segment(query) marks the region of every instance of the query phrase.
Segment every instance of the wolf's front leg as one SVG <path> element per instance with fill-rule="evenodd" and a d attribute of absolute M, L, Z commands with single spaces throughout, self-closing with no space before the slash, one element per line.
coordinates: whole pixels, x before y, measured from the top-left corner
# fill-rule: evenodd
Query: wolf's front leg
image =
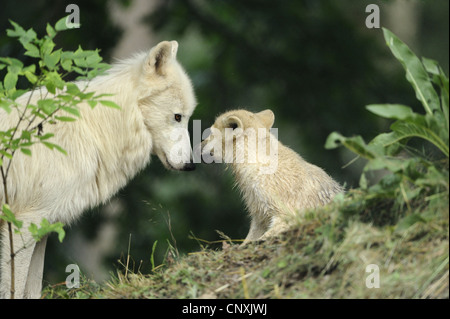
<path fill-rule="evenodd" d="M 30 266 L 28 272 L 27 278 L 24 295 L 25 298 L 34 299 L 38 299 L 41 295 L 44 265 L 45 251 L 47 239 L 48 236 L 46 236 L 36 243 L 32 256 Z"/>
<path fill-rule="evenodd" d="M 11 253 L 9 235 L 7 224 L 3 222 L 3 226 L 1 230 L 2 242 L 2 246 L 0 264 L 1 273 L 0 294 L 0 298 L 11 298 L 11 275 L 14 274 L 14 298 L 19 299 L 26 298 L 25 290 L 30 266 L 36 242 L 28 231 L 28 228 L 31 222 L 38 224 L 38 216 L 35 215 L 27 216 L 19 215 L 17 219 L 23 221 L 23 225 L 20 233 L 14 233 L 13 236 L 14 258 L 14 270 L 11 269 Z"/>

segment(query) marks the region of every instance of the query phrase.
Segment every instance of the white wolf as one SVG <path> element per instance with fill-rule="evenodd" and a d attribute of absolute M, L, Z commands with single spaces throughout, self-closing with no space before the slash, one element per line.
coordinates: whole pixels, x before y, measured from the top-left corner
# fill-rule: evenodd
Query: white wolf
<path fill-rule="evenodd" d="M 81 118 L 74 122 L 60 122 L 56 124 L 44 124 L 43 133 L 54 133 L 52 142 L 67 150 L 67 156 L 51 150 L 39 144 L 32 146 L 32 157 L 17 153 L 12 160 L 7 186 L 11 210 L 15 213 L 17 219 L 23 221 L 22 235 L 14 234 L 15 266 L 15 298 L 38 298 L 41 293 L 46 238 L 36 243 L 27 230 L 31 222 L 38 226 L 43 217 L 51 223 L 58 222 L 69 224 L 80 216 L 84 210 L 105 202 L 150 162 L 151 154 L 156 154 L 167 169 L 182 170 L 192 170 L 196 167 L 191 160 L 191 148 L 187 125 L 196 105 L 193 88 L 187 75 L 176 59 L 178 45 L 176 41 L 164 41 L 152 48 L 149 53 L 143 53 L 114 65 L 105 75 L 95 78 L 89 85 L 88 90 L 98 93 L 113 93 L 110 99 L 122 107 L 121 111 L 97 105 L 93 110 L 86 104 L 79 105 Z M 2 241 L 0 297 L 9 297 L 11 284 L 10 271 L 10 250 L 6 223 L 0 226 Z M 0 130 L 7 130 L 16 124 L 19 116 L 13 112 L 9 115 L 0 109 Z M 0 203 L 4 203 L 4 189 L 0 185 Z M 31 92 L 20 98 L 19 102 L 25 104 Z M 35 103 L 40 94 L 33 94 L 31 103 Z"/>

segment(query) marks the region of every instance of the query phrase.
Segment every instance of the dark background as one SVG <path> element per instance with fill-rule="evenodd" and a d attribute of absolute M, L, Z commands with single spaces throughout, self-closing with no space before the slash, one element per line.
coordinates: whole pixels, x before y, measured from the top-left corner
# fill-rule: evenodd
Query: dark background
<path fill-rule="evenodd" d="M 357 186 L 362 160 L 342 169 L 354 157 L 344 150 L 326 151 L 323 146 L 328 135 L 334 130 L 346 136 L 361 135 L 367 140 L 389 128 L 389 122 L 383 121 L 366 111 L 364 105 L 376 103 L 402 103 L 420 110 L 413 91 L 405 79 L 403 70 L 385 45 L 381 29 L 368 29 L 365 25 L 367 4 L 374 3 L 380 6 L 381 26 L 388 27 L 410 46 L 416 54 L 438 60 L 448 75 L 449 2 L 445 0 L 421 1 L 400 1 L 301 0 L 296 1 L 248 0 L 156 1 L 155 7 L 143 20 L 153 38 L 153 45 L 162 40 L 177 40 L 180 44 L 178 57 L 192 79 L 199 104 L 192 118 L 202 120 L 202 130 L 212 125 L 216 115 L 233 108 L 244 107 L 256 112 L 269 108 L 275 112 L 279 139 L 299 153 L 307 160 L 323 168 L 348 188 Z M 130 268 L 145 273 L 151 272 L 152 245 L 158 240 L 154 255 L 156 265 L 162 263 L 170 243 L 181 254 L 199 250 L 206 243 L 189 237 L 212 241 L 220 239 L 217 229 L 233 239 L 245 238 L 249 223 L 238 190 L 234 189 L 231 174 L 220 164 L 199 164 L 195 172 L 168 172 L 154 156 L 151 165 L 115 196 L 110 204 L 86 213 L 80 221 L 67 229 L 67 237 L 62 245 L 53 236 L 48 244 L 45 277 L 50 283 L 63 282 L 65 265 L 76 262 L 90 279 L 102 280 L 109 271 L 122 270 L 128 251 L 131 257 Z M 69 1 L 43 0 L 27 1 L 3 0 L 0 15 L 0 56 L 14 56 L 28 62 L 20 46 L 5 36 L 9 18 L 27 28 L 32 27 L 42 36 L 47 22 L 53 24 L 65 15 L 66 4 L 74 3 L 80 7 L 82 28 L 67 31 L 57 36 L 57 44 L 65 49 L 75 49 L 80 45 L 85 49 L 99 48 L 105 60 L 111 63 L 113 50 L 123 35 L 121 28 L 111 15 L 109 7 L 115 1 L 125 12 L 134 1 L 97 0 L 93 1 Z M 406 8 L 414 15 L 397 14 L 393 7 L 399 2 Z M 409 33 L 401 30 L 395 26 L 413 25 Z M 106 249 L 90 249 L 96 245 L 109 247 Z M 107 225 L 110 236 L 103 236 Z"/>

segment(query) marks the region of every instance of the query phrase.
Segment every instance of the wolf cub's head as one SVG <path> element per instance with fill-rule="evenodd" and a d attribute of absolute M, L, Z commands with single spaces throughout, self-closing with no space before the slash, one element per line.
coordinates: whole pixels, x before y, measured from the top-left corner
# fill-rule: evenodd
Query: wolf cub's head
<path fill-rule="evenodd" d="M 138 104 L 143 115 L 145 124 L 152 135 L 152 153 L 157 155 L 166 168 L 178 170 L 192 170 L 196 167 L 192 161 L 191 148 L 189 134 L 187 129 L 189 120 L 196 106 L 196 100 L 190 79 L 176 59 L 178 45 L 177 41 L 163 41 L 151 49 L 147 56 L 143 60 L 142 72 L 139 79 Z"/>
<path fill-rule="evenodd" d="M 210 135 L 202 142 L 202 154 L 211 155 L 215 161 L 236 164 L 244 163 L 255 164 L 271 164 L 268 162 L 275 160 L 274 155 L 276 155 L 278 143 L 276 137 L 269 131 L 272 127 L 275 119 L 274 114 L 271 110 L 267 109 L 258 113 L 253 113 L 242 109 L 227 112 L 217 117 L 215 122 L 211 127 Z"/>

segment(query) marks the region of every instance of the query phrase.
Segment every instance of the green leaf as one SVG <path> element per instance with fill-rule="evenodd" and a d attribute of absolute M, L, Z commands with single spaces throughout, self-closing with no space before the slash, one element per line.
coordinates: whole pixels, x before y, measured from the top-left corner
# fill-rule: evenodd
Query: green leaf
<path fill-rule="evenodd" d="M 97 105 L 98 101 L 94 100 L 88 100 L 87 102 L 91 108 L 93 108 Z M 1 108 L 1 104 L 0 106 Z"/>
<path fill-rule="evenodd" d="M 60 59 L 61 51 L 62 50 L 59 50 L 55 51 L 50 54 L 44 55 L 43 60 L 43 61 L 47 67 L 51 70 L 55 69 Z"/>
<path fill-rule="evenodd" d="M 66 92 L 72 95 L 78 95 L 80 93 L 80 89 L 79 88 L 76 84 L 72 83 L 67 83 L 66 88 Z"/>
<path fill-rule="evenodd" d="M 61 153 L 65 155 L 67 155 L 67 153 L 63 148 L 58 145 L 54 144 L 54 148 L 60 152 Z"/>
<path fill-rule="evenodd" d="M 36 65 L 32 64 L 22 69 L 22 75 L 26 75 L 25 76 L 31 84 L 35 84 L 38 80 L 38 78 L 35 74 L 36 69 Z"/>
<path fill-rule="evenodd" d="M 385 155 L 393 155 L 397 154 L 400 149 L 401 145 L 399 139 L 395 137 L 395 133 L 394 132 L 390 132 L 388 133 L 382 133 L 376 136 L 373 140 L 369 142 L 370 146 L 374 144 L 379 145 L 384 148 L 385 152 Z"/>
<path fill-rule="evenodd" d="M 102 57 L 100 57 L 97 51 L 93 51 L 90 55 L 86 57 L 86 62 L 88 66 L 93 68 L 97 66 L 102 60 Z"/>
<path fill-rule="evenodd" d="M 17 90 L 17 89 L 14 91 L 9 95 L 12 101 L 14 101 L 24 94 L 30 91 L 24 90 Z M 14 103 L 16 107 L 17 104 Z"/>
<path fill-rule="evenodd" d="M 449 155 L 449 146 L 437 135 L 430 129 L 423 126 L 419 126 L 414 124 L 409 123 L 400 121 L 398 121 L 391 125 L 391 129 L 395 132 L 391 136 L 392 141 L 399 141 L 403 139 L 413 137 L 417 137 L 422 138 L 432 143 L 438 148 L 448 157 Z"/>
<path fill-rule="evenodd" d="M 45 56 L 51 54 L 55 46 L 55 43 L 49 38 L 45 38 L 42 43 L 41 46 L 40 50 L 43 57 L 45 58 Z"/>
<path fill-rule="evenodd" d="M 43 144 L 50 149 L 53 150 L 55 149 L 62 153 L 62 154 L 67 155 L 67 152 L 61 147 L 55 144 L 49 142 L 43 141 L 42 140 L 42 144 Z"/>
<path fill-rule="evenodd" d="M 52 232 L 56 232 L 58 234 L 58 238 L 60 242 L 62 242 L 65 236 L 65 232 L 63 228 L 63 224 L 59 222 L 52 224 L 49 223 L 47 219 L 43 218 L 40 223 L 40 227 L 33 223 L 31 223 L 28 229 L 33 237 L 36 241 L 39 241 L 47 235 Z"/>
<path fill-rule="evenodd" d="M 41 99 L 43 100 L 38 100 L 37 103 L 38 108 L 43 111 L 46 115 L 50 115 L 57 110 L 58 106 L 55 100 L 51 99 Z"/>
<path fill-rule="evenodd" d="M 15 215 L 13 213 L 10 208 L 8 204 L 3 204 L 2 206 L 2 210 L 3 214 L 0 214 L 0 219 L 1 219 L 9 223 L 12 223 L 16 228 L 20 230 L 22 228 L 23 222 L 16 219 Z"/>
<path fill-rule="evenodd" d="M 24 73 L 24 74 L 27 79 L 31 84 L 35 84 L 38 80 L 38 78 L 34 73 L 27 71 L 25 72 Z"/>
<path fill-rule="evenodd" d="M 414 118 L 415 114 L 411 108 L 407 106 L 399 104 L 373 104 L 368 106 L 367 104 L 366 109 L 375 114 L 382 117 L 390 119 L 404 120 Z"/>
<path fill-rule="evenodd" d="M 433 60 L 428 58 L 422 57 L 422 62 L 427 72 L 434 75 L 439 75 L 439 66 L 437 61 Z"/>
<path fill-rule="evenodd" d="M 80 113 L 78 109 L 73 107 L 61 106 L 60 109 L 63 110 L 68 113 L 74 115 L 78 117 L 80 117 Z"/>
<path fill-rule="evenodd" d="M 31 135 L 30 131 L 24 130 L 23 130 L 21 134 L 21 137 L 20 138 L 24 140 L 31 141 Z"/>
<path fill-rule="evenodd" d="M 378 156 L 383 154 L 382 149 L 378 144 L 370 145 L 366 145 L 366 144 L 361 136 L 358 136 L 347 138 L 336 132 L 332 132 L 328 137 L 325 144 L 325 149 L 333 149 L 338 147 L 342 145 L 351 151 L 360 156 L 370 160 L 375 158 Z"/>
<path fill-rule="evenodd" d="M 47 134 L 40 136 L 39 135 L 37 136 L 41 141 L 46 140 L 54 136 L 54 134 L 52 133 L 47 133 Z"/>
<path fill-rule="evenodd" d="M 50 93 L 55 94 L 56 92 L 56 87 L 54 83 L 52 82 L 47 82 L 46 84 L 45 82 L 45 86 Z"/>
<path fill-rule="evenodd" d="M 61 59 L 67 59 L 72 60 L 74 55 L 74 52 L 72 51 L 63 51 L 61 54 Z"/>
<path fill-rule="evenodd" d="M 27 142 L 23 143 L 19 143 L 21 144 L 19 146 L 23 148 L 25 147 L 29 147 L 33 145 L 35 143 L 33 142 Z"/>
<path fill-rule="evenodd" d="M 100 63 L 102 60 L 101 56 L 98 54 L 98 50 L 83 50 L 80 46 L 73 54 L 73 60 L 76 66 L 82 68 L 89 69 L 93 69 L 89 72 L 89 76 L 91 77 L 100 73 L 110 66 L 104 63 Z M 77 72 L 81 74 L 86 74 L 86 72 L 83 73 Z"/>
<path fill-rule="evenodd" d="M 76 119 L 71 117 L 63 116 L 55 116 L 55 120 L 56 119 L 63 122 L 72 122 L 76 121 Z"/>
<path fill-rule="evenodd" d="M 31 150 L 27 148 L 20 148 L 20 151 L 24 154 L 30 156 L 32 155 Z"/>
<path fill-rule="evenodd" d="M 117 109 L 121 109 L 121 107 L 114 102 L 107 100 L 100 100 L 99 102 L 103 105 L 108 107 Z"/>
<path fill-rule="evenodd" d="M 91 51 L 87 50 L 83 50 L 81 46 L 78 46 L 77 50 L 73 53 L 73 59 L 81 59 L 85 58 L 89 55 Z"/>
<path fill-rule="evenodd" d="M 63 228 L 63 223 L 58 222 L 54 228 L 53 231 L 57 233 L 58 235 L 58 239 L 61 243 L 65 237 L 65 232 Z"/>
<path fill-rule="evenodd" d="M 72 65 L 72 66 L 71 70 L 77 73 L 78 74 L 82 75 L 86 75 L 87 73 L 87 71 L 79 67 Z M 76 81 L 85 80 L 86 78 L 82 76 L 80 76 L 76 78 Z"/>
<path fill-rule="evenodd" d="M 52 39 L 56 36 L 57 32 L 55 30 L 50 24 L 47 24 L 46 29 L 46 31 L 49 37 Z"/>
<path fill-rule="evenodd" d="M 37 36 L 36 32 L 31 28 L 24 33 L 24 34 L 19 37 L 19 41 L 25 48 L 25 45 L 29 44 L 31 41 L 36 40 Z"/>
<path fill-rule="evenodd" d="M 72 71 L 71 66 L 72 68 L 73 63 L 72 58 L 73 60 L 73 54 L 75 54 L 71 51 L 62 51 L 61 54 L 61 61 L 60 63 L 62 68 L 67 71 Z"/>
<path fill-rule="evenodd" d="M 8 100 L 2 99 L 0 99 L 0 108 L 4 109 L 8 114 L 11 112 L 11 104 Z"/>
<path fill-rule="evenodd" d="M 70 72 L 71 71 L 72 61 L 73 60 L 67 59 L 61 59 L 61 60 L 60 64 L 63 69 Z"/>
<path fill-rule="evenodd" d="M 18 74 L 21 70 L 23 67 L 23 63 L 19 60 L 14 58 L 8 57 L 0 57 L 0 62 L 4 63 L 4 64 L 9 66 L 10 68 L 9 67 L 10 72 L 16 73 Z"/>
<path fill-rule="evenodd" d="M 24 49 L 25 47 L 26 51 L 24 54 L 31 57 L 38 58 L 40 57 L 40 53 L 38 47 L 31 43 L 28 43 L 24 44 Z"/>
<path fill-rule="evenodd" d="M 38 228 L 36 224 L 32 223 L 31 223 L 28 229 L 31 234 L 32 234 L 33 238 L 37 241 L 38 241 L 42 238 L 39 238 L 38 232 Z"/>
<path fill-rule="evenodd" d="M 12 155 L 11 153 L 4 150 L 1 150 L 0 148 L 0 154 L 1 154 L 7 158 L 10 159 L 12 159 Z"/>
<path fill-rule="evenodd" d="M 427 114 L 431 114 L 440 107 L 438 95 L 434 89 L 427 73 L 419 58 L 410 50 L 408 46 L 396 37 L 392 32 L 385 28 L 383 28 L 384 37 L 388 46 L 393 54 L 401 63 L 406 71 L 406 78 L 412 85 L 416 93 L 416 97 L 422 104 Z"/>
<path fill-rule="evenodd" d="M 59 72 L 53 71 L 48 73 L 44 80 L 43 83 L 47 89 L 50 93 L 54 94 L 56 93 L 56 89 L 63 90 L 66 84 L 61 78 L 60 74 L 57 73 Z"/>
<path fill-rule="evenodd" d="M 85 59 L 83 58 L 77 58 L 73 60 L 74 64 L 79 67 L 82 68 L 87 68 L 88 66 Z"/>
<path fill-rule="evenodd" d="M 55 25 L 55 30 L 58 31 L 63 31 L 68 29 L 67 23 L 68 16 L 61 18 Z"/>
<path fill-rule="evenodd" d="M 4 80 L 4 89 L 7 91 L 15 89 L 17 81 L 18 81 L 18 75 L 15 73 L 8 72 L 5 77 Z"/>
<path fill-rule="evenodd" d="M 95 92 L 89 92 L 85 93 L 81 92 L 80 93 L 76 95 L 82 100 L 88 100 L 92 98 L 95 94 Z"/>
<path fill-rule="evenodd" d="M 9 20 L 10 24 L 14 27 L 14 30 L 8 29 L 7 30 L 7 36 L 10 37 L 19 37 L 25 35 L 26 31 L 18 24 L 11 20 Z"/>

